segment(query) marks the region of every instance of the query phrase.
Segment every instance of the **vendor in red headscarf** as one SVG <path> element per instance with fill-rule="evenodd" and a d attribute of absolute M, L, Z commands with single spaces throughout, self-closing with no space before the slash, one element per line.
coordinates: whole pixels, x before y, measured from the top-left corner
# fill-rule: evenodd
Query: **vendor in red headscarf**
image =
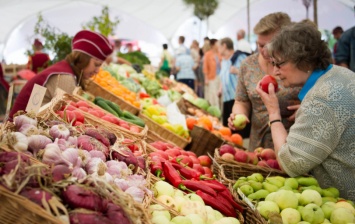
<path fill-rule="evenodd" d="M 83 80 L 88 79 L 98 73 L 102 64 L 112 52 L 113 48 L 106 37 L 98 33 L 86 30 L 82 30 L 75 35 L 72 41 L 72 52 L 63 60 L 49 67 L 28 81 L 19 94 L 10 113 L 10 120 L 16 112 L 20 110 L 25 110 L 33 88 L 35 83 L 36 84 L 43 86 L 47 88 L 42 105 L 48 103 L 55 96 L 55 92 L 58 87 L 68 93 L 72 93 L 77 85 L 82 85 Z"/>
<path fill-rule="evenodd" d="M 27 65 L 27 69 L 29 69 L 33 71 L 35 73 L 37 73 L 48 67 L 50 60 L 49 55 L 43 52 L 42 53 L 43 48 L 43 44 L 37 39 L 36 38 L 33 45 L 34 53 L 34 54 L 29 56 L 29 59 Z"/>

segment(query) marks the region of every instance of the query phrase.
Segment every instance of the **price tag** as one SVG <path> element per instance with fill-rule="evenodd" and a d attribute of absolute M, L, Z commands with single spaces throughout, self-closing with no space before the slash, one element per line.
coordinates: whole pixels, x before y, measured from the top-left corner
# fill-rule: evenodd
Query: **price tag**
<path fill-rule="evenodd" d="M 56 98 L 62 98 L 65 93 L 66 95 L 66 92 L 60 88 L 56 88 L 55 95 Z"/>
<path fill-rule="evenodd" d="M 37 114 L 42 104 L 43 100 L 44 97 L 47 90 L 48 89 L 44 87 L 37 84 L 35 84 L 33 88 L 32 92 L 27 105 L 26 110 L 28 112 L 33 112 Z"/>
<path fill-rule="evenodd" d="M 247 203 L 251 208 L 251 209 L 255 211 L 255 209 L 256 209 L 254 205 L 244 194 L 240 189 L 239 187 L 237 190 L 238 195 L 239 194 L 243 201 Z"/>

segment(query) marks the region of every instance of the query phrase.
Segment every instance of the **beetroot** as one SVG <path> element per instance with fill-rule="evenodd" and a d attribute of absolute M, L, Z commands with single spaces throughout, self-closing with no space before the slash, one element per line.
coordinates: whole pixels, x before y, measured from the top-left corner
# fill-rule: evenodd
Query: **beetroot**
<path fill-rule="evenodd" d="M 94 138 L 98 140 L 102 143 L 107 147 L 111 146 L 110 145 L 110 142 L 108 138 L 103 135 L 99 133 L 99 131 L 93 128 L 90 128 L 85 130 L 85 135 L 87 135 Z"/>
<path fill-rule="evenodd" d="M 52 171 L 52 176 L 54 181 L 56 182 L 67 178 L 72 172 L 72 170 L 66 165 L 59 164 L 59 165 L 54 166 L 53 170 Z"/>
<path fill-rule="evenodd" d="M 21 195 L 27 198 L 31 201 L 32 201 L 37 204 L 43 207 L 42 202 L 43 197 L 47 203 L 52 197 L 52 195 L 48 192 L 41 189 L 31 188 L 33 189 L 25 189 L 20 192 L 20 196 Z"/>
<path fill-rule="evenodd" d="M 117 222 L 113 222 L 112 222 L 106 217 L 102 215 L 102 213 L 95 212 L 89 213 L 87 213 L 78 211 L 76 212 L 71 212 L 69 215 L 70 224 L 113 224 Z M 118 223 L 122 223 L 120 222 L 118 222 Z"/>
<path fill-rule="evenodd" d="M 89 210 L 102 212 L 106 210 L 107 206 L 107 204 L 100 197 L 100 196 L 89 190 L 77 185 L 70 185 L 67 189 L 62 192 L 63 198 L 64 201 L 72 208 L 82 208 L 89 209 Z"/>
<path fill-rule="evenodd" d="M 98 150 L 101 151 L 107 156 L 109 152 L 109 149 L 102 143 L 96 139 L 87 135 L 82 135 L 78 137 L 77 141 L 78 145 L 77 145 L 78 147 L 88 151 L 94 150 Z"/>
<path fill-rule="evenodd" d="M 138 161 L 137 159 L 132 152 L 128 149 L 120 149 L 120 152 L 114 151 L 112 153 L 112 159 L 116 159 L 116 160 L 125 162 L 128 165 L 133 165 L 135 169 L 136 168 L 138 167 Z"/>
<path fill-rule="evenodd" d="M 130 224 L 130 221 L 125 214 L 125 213 L 121 207 L 113 203 L 109 202 L 107 208 L 107 212 L 106 214 L 109 219 L 110 220 L 115 223 L 126 224 Z"/>

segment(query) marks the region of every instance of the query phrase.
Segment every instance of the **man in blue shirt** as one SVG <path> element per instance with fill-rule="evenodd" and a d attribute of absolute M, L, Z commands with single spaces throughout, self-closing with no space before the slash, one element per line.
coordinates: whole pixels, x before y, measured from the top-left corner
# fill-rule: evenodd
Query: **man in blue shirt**
<path fill-rule="evenodd" d="M 238 59 L 240 60 L 235 60 L 235 62 L 233 65 L 231 59 L 234 53 L 233 42 L 231 39 L 226 37 L 220 40 L 218 48 L 219 52 L 222 57 L 221 68 L 219 75 L 221 80 L 221 89 L 223 101 L 223 125 L 228 127 L 228 119 L 232 111 L 234 103 L 236 89 L 237 83 L 237 74 L 231 74 L 230 70 L 232 66 L 239 68 L 241 62 L 246 56 L 243 57 L 239 56 Z"/>

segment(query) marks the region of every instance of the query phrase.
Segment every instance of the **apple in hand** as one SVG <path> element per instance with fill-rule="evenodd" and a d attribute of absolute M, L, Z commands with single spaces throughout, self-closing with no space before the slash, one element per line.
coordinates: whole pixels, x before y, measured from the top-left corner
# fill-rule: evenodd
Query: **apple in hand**
<path fill-rule="evenodd" d="M 278 90 L 278 84 L 276 80 L 273 76 L 269 75 L 265 75 L 261 80 L 260 82 L 260 86 L 263 91 L 267 93 L 269 93 L 268 87 L 270 83 L 273 84 L 275 91 L 276 93 Z"/>
<path fill-rule="evenodd" d="M 247 123 L 247 117 L 243 114 L 236 114 L 233 121 L 233 124 L 236 129 L 240 130 L 244 129 Z"/>
<path fill-rule="evenodd" d="M 212 163 L 212 161 L 210 157 L 206 155 L 202 155 L 198 157 L 198 159 L 200 163 L 200 165 L 208 167 L 210 167 Z"/>

